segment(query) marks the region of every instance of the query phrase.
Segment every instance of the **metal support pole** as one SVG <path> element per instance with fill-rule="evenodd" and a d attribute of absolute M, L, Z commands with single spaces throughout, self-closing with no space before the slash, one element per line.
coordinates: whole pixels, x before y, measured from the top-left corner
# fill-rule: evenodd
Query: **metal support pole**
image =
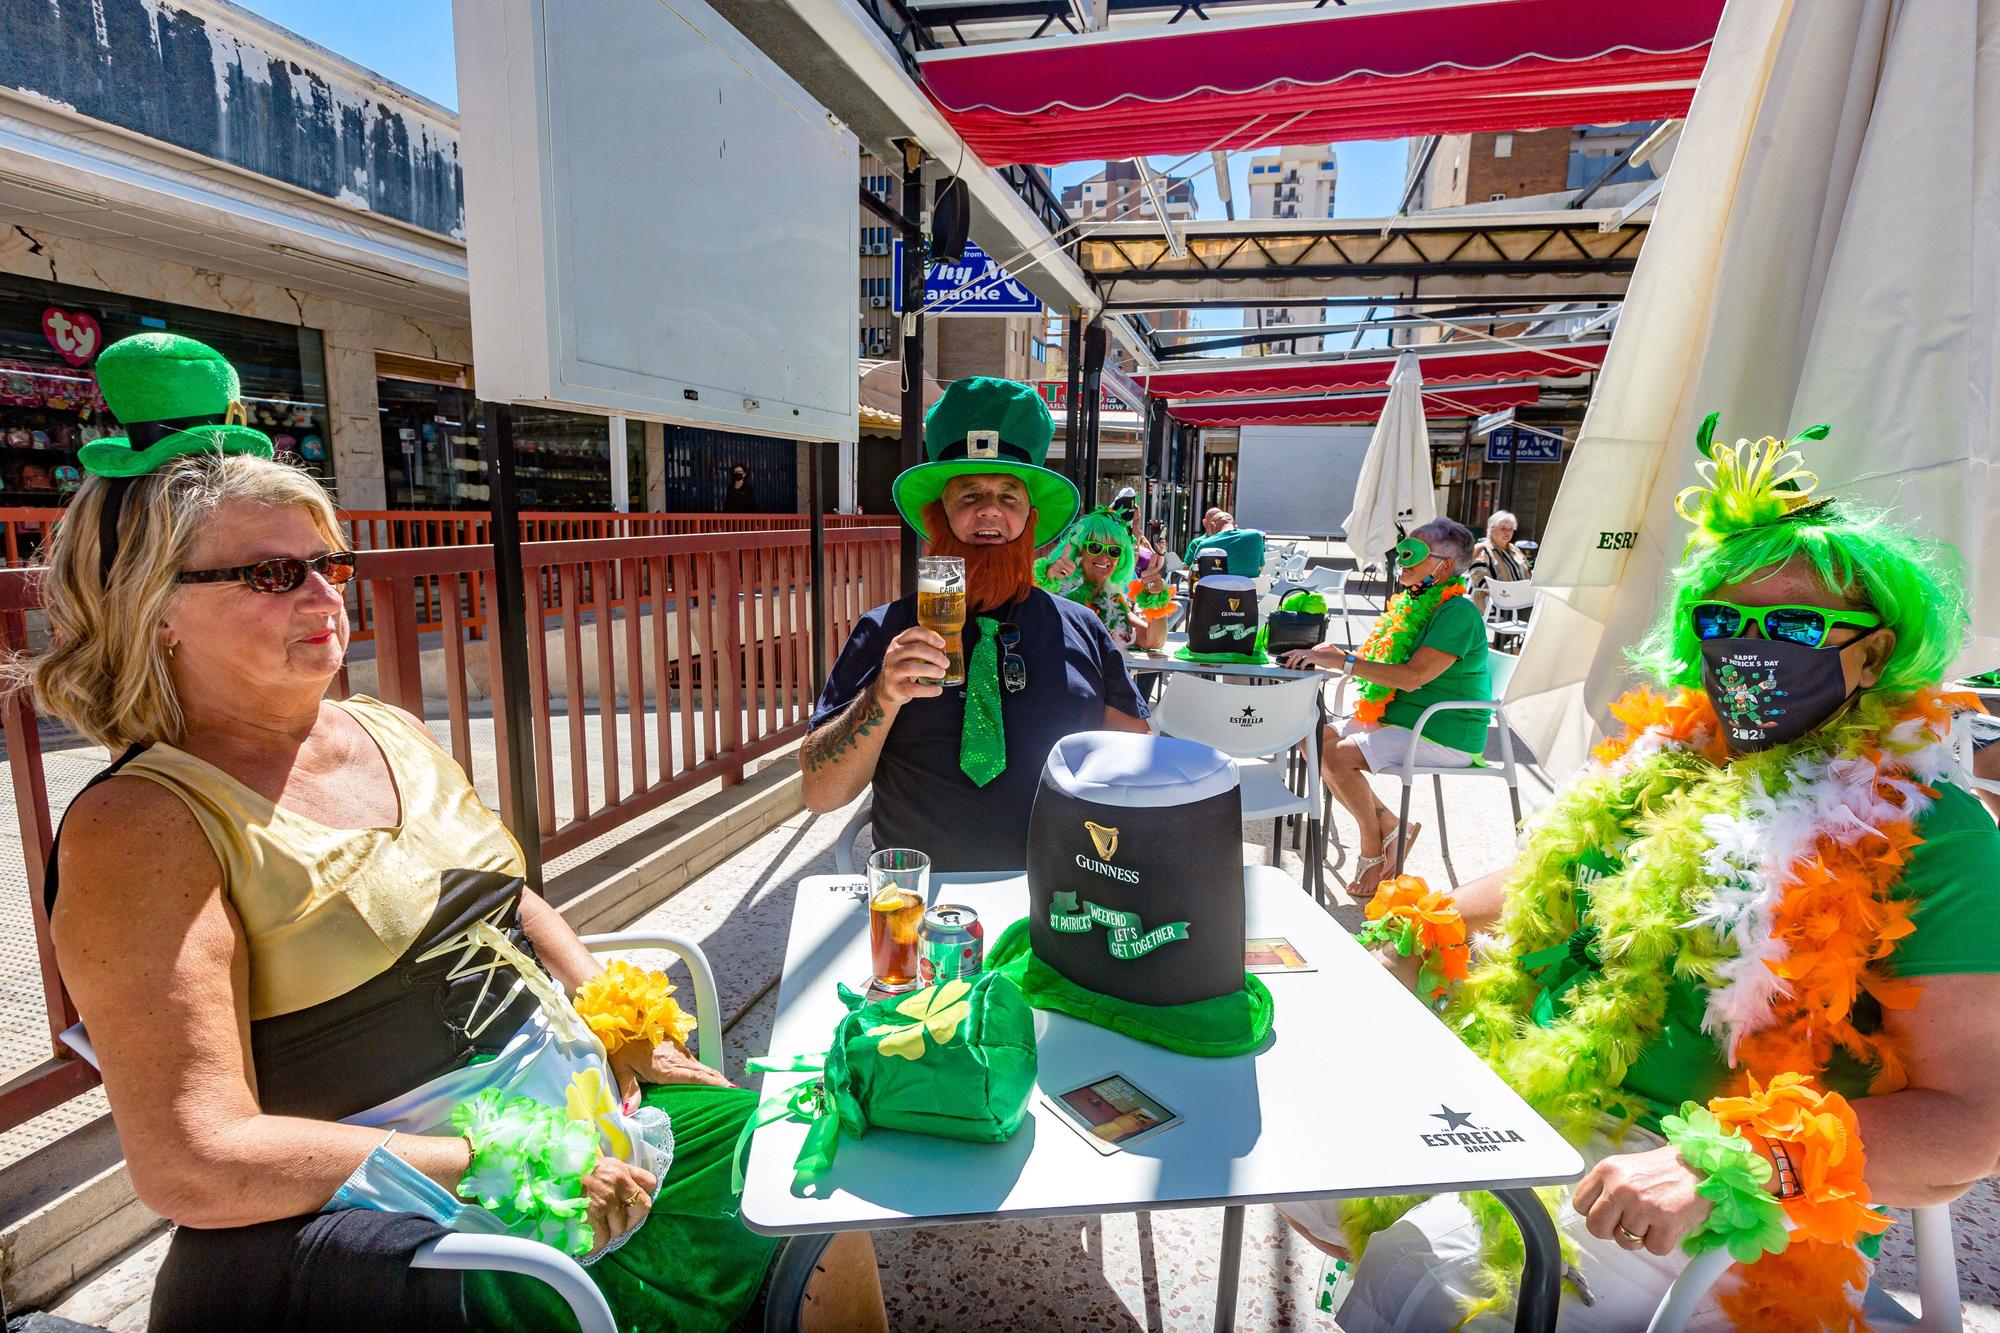
<path fill-rule="evenodd" d="M 1081 425 L 1082 381 L 1082 322 L 1073 314 L 1067 321 L 1065 331 L 1066 389 L 1065 448 L 1064 471 L 1081 489 L 1082 468 Z"/>
<path fill-rule="evenodd" d="M 921 300 L 906 303 L 903 317 L 900 461 L 903 471 L 917 466 L 923 459 L 924 402 L 924 320 Z M 905 222 L 920 224 L 903 232 L 905 274 L 925 274 L 928 263 L 928 245 L 920 226 L 924 213 L 921 149 L 907 140 L 903 145 L 902 206 Z M 901 527 L 901 594 L 915 594 L 918 547 L 916 532 L 906 523 Z M 923 286 L 920 276 L 914 283 L 905 283 L 921 294 Z"/>
<path fill-rule="evenodd" d="M 1102 372 L 1108 344 L 1108 333 L 1100 319 L 1093 318 L 1085 330 L 1082 393 L 1084 436 L 1084 473 L 1080 482 L 1086 510 L 1095 506 L 1099 472 L 1099 429 L 1102 401 Z"/>
<path fill-rule="evenodd" d="M 522 850 L 527 886 L 538 893 L 544 887 L 528 667 L 532 632 L 534 651 L 541 651 L 539 625 L 528 624 L 515 475 L 515 450 L 511 409 L 506 403 L 485 403 L 494 579 L 488 631 L 497 634 L 502 678 L 496 685 L 507 756 L 506 781 L 500 794 L 502 816 Z"/>
<path fill-rule="evenodd" d="M 809 580 L 813 700 L 818 699 L 824 687 L 829 646 L 826 640 L 827 624 L 825 590 L 825 531 L 823 517 L 822 471 L 820 456 L 822 446 L 815 440 L 808 448 L 808 470 L 810 499 Z"/>
<path fill-rule="evenodd" d="M 1216 1302 L 1212 1325 L 1216 1333 L 1231 1333 L 1235 1328 L 1235 1314 L 1238 1296 L 1241 1251 L 1246 1209 L 1240 1206 L 1230 1206 L 1223 1210 L 1223 1226 L 1218 1264 L 1218 1280 Z"/>

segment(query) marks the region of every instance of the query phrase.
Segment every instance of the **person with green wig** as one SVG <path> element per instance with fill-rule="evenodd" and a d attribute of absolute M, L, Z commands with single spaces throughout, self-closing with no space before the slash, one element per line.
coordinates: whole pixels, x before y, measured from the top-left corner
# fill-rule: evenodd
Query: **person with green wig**
<path fill-rule="evenodd" d="M 1580 1148 L 1591 1168 L 1556 1208 L 1569 1264 L 1560 1320 L 1565 1331 L 1642 1328 L 1691 1255 L 1724 1248 L 1738 1265 L 1705 1299 L 1690 1328 L 1847 1329 L 1857 1325 L 1871 1257 L 1893 1209 L 1947 1203 L 2000 1166 L 2000 832 L 1969 792 L 1952 736 L 1954 717 L 1977 702 L 1939 687 L 1969 630 L 1955 554 L 1853 501 L 1819 497 L 1799 447 L 1827 432 L 1718 445 L 1711 416 L 1698 436 L 1703 484 L 1682 491 L 1675 507 L 1694 527 L 1655 624 L 1629 657 L 1649 683 L 1611 706 L 1620 728 L 1532 825 L 1514 865 L 1446 896 L 1406 876 L 1392 895 L 1435 927 L 1448 915 L 1481 942 L 1461 981 L 1436 987 L 1443 1018 L 1529 1104 Z M 1284 1205 L 1294 1224 L 1324 1250 L 1360 1259 L 1338 1322 L 1344 1330 L 1507 1326 L 1523 1254 L 1518 1231 L 1487 1195 Z M 1418 945 L 1385 960 L 1406 974 L 1434 961 Z"/>
<path fill-rule="evenodd" d="M 1135 547 L 1128 519 L 1112 508 L 1098 508 L 1078 517 L 1035 565 L 1036 585 L 1052 594 L 1085 605 L 1097 615 L 1114 642 L 1122 648 L 1158 649 L 1165 644 L 1167 616 L 1171 613 L 1171 599 L 1157 564 L 1143 578 L 1135 575 Z"/>

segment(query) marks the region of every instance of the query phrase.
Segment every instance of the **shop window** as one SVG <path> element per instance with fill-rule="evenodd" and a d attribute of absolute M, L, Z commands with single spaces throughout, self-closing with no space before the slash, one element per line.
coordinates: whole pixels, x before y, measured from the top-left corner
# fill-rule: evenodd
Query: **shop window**
<path fill-rule="evenodd" d="M 93 372 L 97 355 L 111 342 L 145 331 L 169 331 L 198 339 L 217 349 L 236 369 L 242 383 L 242 401 L 249 423 L 269 434 L 278 453 L 302 462 L 323 481 L 333 482 L 323 347 L 319 330 L 150 301 L 22 277 L 0 276 L 0 506 L 54 507 L 81 482 L 75 454 L 83 443 L 121 430 L 98 394 Z"/>
<path fill-rule="evenodd" d="M 377 381 L 387 489 L 391 508 L 425 510 L 486 510 L 491 499 L 481 427 L 483 408 L 470 389 L 451 384 L 384 376 Z M 521 509 L 605 511 L 611 507 L 609 425 L 605 418 L 532 407 L 513 408 L 517 492 Z M 385 368 L 385 358 L 378 358 L 378 371 Z"/>

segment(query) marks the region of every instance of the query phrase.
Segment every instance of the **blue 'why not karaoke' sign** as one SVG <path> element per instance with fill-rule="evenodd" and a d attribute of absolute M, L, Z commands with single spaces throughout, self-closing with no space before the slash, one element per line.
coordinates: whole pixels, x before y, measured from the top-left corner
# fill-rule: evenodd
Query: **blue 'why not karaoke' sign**
<path fill-rule="evenodd" d="M 926 274 L 924 302 L 926 313 L 991 314 L 999 315 L 1040 314 L 1043 304 L 1025 286 L 1007 274 L 978 245 L 968 242 L 961 262 L 932 261 Z M 894 276 L 891 289 L 899 295 L 903 291 L 904 245 L 898 240 L 893 247 Z"/>

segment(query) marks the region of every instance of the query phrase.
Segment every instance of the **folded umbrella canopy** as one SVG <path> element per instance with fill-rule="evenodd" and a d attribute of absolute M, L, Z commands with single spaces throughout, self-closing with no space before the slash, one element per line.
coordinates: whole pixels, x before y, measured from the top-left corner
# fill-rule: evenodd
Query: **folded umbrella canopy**
<path fill-rule="evenodd" d="M 1384 404 L 1361 467 L 1352 509 L 1344 521 L 1345 541 L 1361 565 L 1384 561 L 1399 538 L 1398 526 L 1406 532 L 1437 517 L 1427 428 L 1423 404 L 1423 379 L 1415 353 L 1400 355 Z"/>
<path fill-rule="evenodd" d="M 919 55 L 925 91 L 986 165 L 1043 164 L 1213 150 L 1237 151 L 1266 143 L 1305 143 L 1649 120 L 1685 115 L 1723 8 L 1723 0 L 1656 0 L 1621 4 L 1598 0 L 1375 0 L 1338 9 L 934 50 Z"/>
<path fill-rule="evenodd" d="M 1239 427 L 1249 425 L 1295 425 L 1357 423 L 1385 417 L 1394 393 L 1387 393 L 1354 393 L 1294 398 L 1234 400 L 1173 404 L 1168 411 L 1175 420 L 1206 427 Z M 1420 390 L 1421 406 L 1416 415 L 1428 418 L 1476 416 L 1506 408 L 1531 405 L 1539 400 L 1539 386 L 1533 382 L 1454 389 Z"/>
<path fill-rule="evenodd" d="M 1167 367 L 1142 376 L 1151 396 L 1179 401 L 1386 390 L 1399 356 L 1380 355 L 1356 358 L 1297 361 L 1267 357 L 1236 358 L 1217 366 Z M 1483 340 L 1461 351 L 1456 344 L 1438 344 L 1422 352 L 1421 375 L 1426 386 L 1480 383 L 1535 376 L 1562 377 L 1588 373 L 1601 367 L 1610 343 L 1608 339 L 1540 347 L 1511 346 Z M 1372 420 L 1382 406 L 1378 400 L 1366 417 Z"/>

